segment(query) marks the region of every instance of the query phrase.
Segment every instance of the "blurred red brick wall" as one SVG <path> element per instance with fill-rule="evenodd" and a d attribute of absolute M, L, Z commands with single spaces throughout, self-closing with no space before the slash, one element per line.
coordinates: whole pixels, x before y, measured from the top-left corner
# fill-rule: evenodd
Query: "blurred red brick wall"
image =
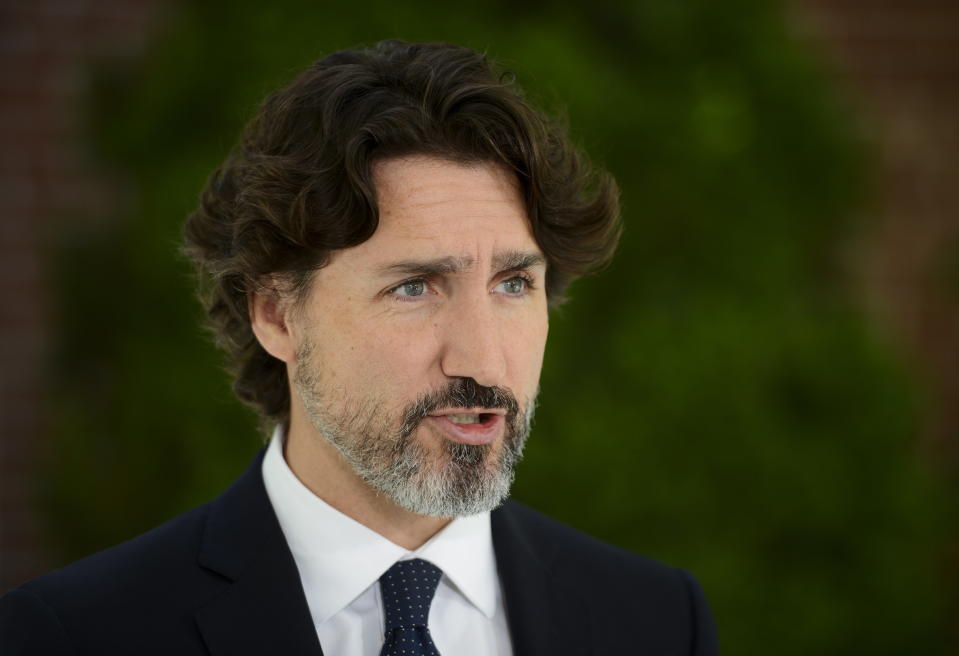
<path fill-rule="evenodd" d="M 858 116 L 860 127 L 878 157 L 872 183 L 876 195 L 864 210 L 859 236 L 851 246 L 850 267 L 855 288 L 883 328 L 904 347 L 926 387 L 924 445 L 929 455 L 954 474 L 959 473 L 959 1 L 950 0 L 793 0 L 794 21 L 801 36 L 811 44 Z"/>
<path fill-rule="evenodd" d="M 0 4 L 0 195 L 0 593 L 45 569 L 42 528 L 36 509 L 36 468 L 42 455 L 46 425 L 44 402 L 55 308 L 51 306 L 48 236 L 60 216 L 77 215 L 73 208 L 83 208 L 83 215 L 106 214 L 112 196 L 108 182 L 97 176 L 79 133 L 80 103 L 87 83 L 86 68 L 94 58 L 136 56 L 157 17 L 153 0 L 7 0 Z"/>

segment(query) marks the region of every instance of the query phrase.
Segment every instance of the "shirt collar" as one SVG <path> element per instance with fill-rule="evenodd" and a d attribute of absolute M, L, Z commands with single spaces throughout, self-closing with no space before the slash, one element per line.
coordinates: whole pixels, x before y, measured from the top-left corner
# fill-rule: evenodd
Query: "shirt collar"
<path fill-rule="evenodd" d="M 447 580 L 488 618 L 494 615 L 498 588 L 489 512 L 455 519 L 413 553 L 392 542 L 332 507 L 310 491 L 295 475 L 285 461 L 282 447 L 284 436 L 282 427 L 277 426 L 263 461 L 262 472 L 267 493 L 297 565 L 311 612 L 317 625 L 324 622 L 347 606 L 397 561 L 408 558 L 424 558 L 442 569 Z"/>
<path fill-rule="evenodd" d="M 436 565 L 444 572 L 444 576 L 475 606 L 490 620 L 493 616 L 496 606 L 498 588 L 496 566 L 491 533 L 490 512 L 456 518 L 412 554 L 412 557 L 422 558 Z"/>

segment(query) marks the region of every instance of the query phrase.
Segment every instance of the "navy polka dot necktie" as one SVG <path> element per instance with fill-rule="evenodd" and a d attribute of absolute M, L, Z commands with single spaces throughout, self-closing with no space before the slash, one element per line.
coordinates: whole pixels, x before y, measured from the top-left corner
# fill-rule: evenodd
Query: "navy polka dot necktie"
<path fill-rule="evenodd" d="M 430 605 L 443 572 L 434 565 L 422 559 L 398 561 L 379 578 L 385 614 L 385 641 L 380 656 L 439 656 L 427 626 Z"/>

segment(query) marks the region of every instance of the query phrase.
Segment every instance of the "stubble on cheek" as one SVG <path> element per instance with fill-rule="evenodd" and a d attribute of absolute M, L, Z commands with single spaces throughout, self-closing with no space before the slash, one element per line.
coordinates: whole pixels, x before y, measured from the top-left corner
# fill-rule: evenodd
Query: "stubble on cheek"
<path fill-rule="evenodd" d="M 311 422 L 326 440 L 333 445 L 358 476 L 373 488 L 384 493 L 401 506 L 419 514 L 448 517 L 481 512 L 495 507 L 508 493 L 513 476 L 513 467 L 520 457 L 527 432 L 516 419 L 519 410 L 515 400 L 508 391 L 479 387 L 470 379 L 459 379 L 447 389 L 424 394 L 403 408 L 387 403 L 381 395 L 352 384 L 349 390 L 327 383 L 325 370 L 320 372 L 313 343 L 305 340 L 297 351 L 297 367 L 294 376 L 295 387 Z M 509 417 L 502 435 L 491 444 L 469 445 L 451 441 L 429 426 L 429 415 L 435 408 L 450 407 L 507 407 Z"/>

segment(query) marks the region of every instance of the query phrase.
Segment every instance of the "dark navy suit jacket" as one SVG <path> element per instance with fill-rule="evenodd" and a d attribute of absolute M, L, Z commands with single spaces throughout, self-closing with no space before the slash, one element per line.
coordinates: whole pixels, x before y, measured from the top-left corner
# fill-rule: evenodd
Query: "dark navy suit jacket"
<path fill-rule="evenodd" d="M 24 584 L 0 598 L 0 652 L 3 656 L 156 654 L 165 656 L 318 655 L 322 652 L 292 556 L 268 499 L 261 477 L 262 452 L 252 465 L 222 496 L 130 541 Z M 492 513 L 492 535 L 515 655 L 632 654 L 655 656 L 710 656 L 717 653 L 715 627 L 703 594 L 690 574 L 600 542 L 517 503 L 508 502 Z"/>

